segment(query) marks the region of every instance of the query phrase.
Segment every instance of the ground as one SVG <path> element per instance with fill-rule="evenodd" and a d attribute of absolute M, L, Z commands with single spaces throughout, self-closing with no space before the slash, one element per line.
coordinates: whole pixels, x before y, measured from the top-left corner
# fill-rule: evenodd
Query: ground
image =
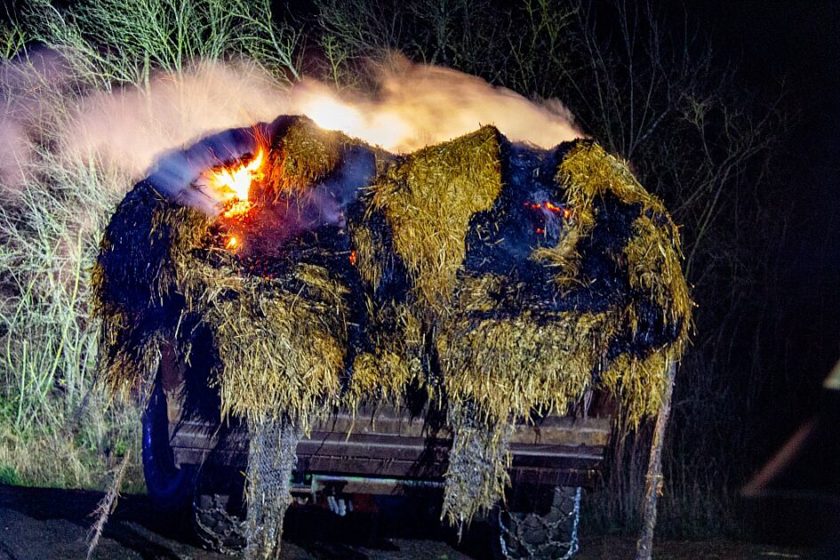
<path fill-rule="evenodd" d="M 90 515 L 102 495 L 94 492 L 10 487 L 0 485 L 0 560 L 84 559 L 86 548 L 85 537 L 91 522 Z M 93 557 L 97 559 L 163 559 L 218 560 L 232 558 L 204 550 L 189 539 L 189 528 L 183 520 L 160 514 L 144 496 L 126 496 L 121 498 L 117 508 Z M 444 535 L 429 535 L 412 538 L 389 538 L 385 534 L 364 545 L 350 543 L 345 533 L 341 538 L 323 538 L 323 530 L 283 544 L 284 559 L 291 560 L 469 560 L 476 557 L 459 552 L 447 542 Z M 805 551 L 725 541 L 683 542 L 670 541 L 658 544 L 655 553 L 656 560 L 779 560 L 817 557 Z M 634 544 L 632 540 L 615 537 L 599 537 L 583 541 L 578 560 L 607 560 L 633 558 Z M 311 526 L 323 528 L 330 524 L 317 519 Z M 819 556 L 827 560 L 836 556 Z"/>

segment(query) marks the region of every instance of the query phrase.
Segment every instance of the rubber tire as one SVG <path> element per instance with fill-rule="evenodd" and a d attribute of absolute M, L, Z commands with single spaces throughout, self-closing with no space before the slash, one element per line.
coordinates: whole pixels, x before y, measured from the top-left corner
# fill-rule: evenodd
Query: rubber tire
<path fill-rule="evenodd" d="M 180 468 L 175 464 L 173 451 L 170 444 L 166 397 L 159 383 L 156 382 L 142 419 L 142 461 L 148 496 L 157 507 L 169 511 L 184 511 L 191 507 L 195 482 L 195 468 L 191 465 L 186 465 Z"/>

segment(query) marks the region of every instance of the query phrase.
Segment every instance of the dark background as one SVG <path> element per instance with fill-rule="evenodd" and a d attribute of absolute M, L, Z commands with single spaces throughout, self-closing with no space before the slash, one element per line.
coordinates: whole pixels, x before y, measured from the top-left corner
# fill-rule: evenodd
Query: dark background
<path fill-rule="evenodd" d="M 734 354 L 726 374 L 737 395 L 750 393 L 742 385 L 756 382 L 755 371 L 759 370 L 762 380 L 746 417 L 723 418 L 715 427 L 734 430 L 738 422 L 746 422 L 752 438 L 742 457 L 731 457 L 740 464 L 733 484 L 743 483 L 814 411 L 820 396 L 822 382 L 840 355 L 840 127 L 840 2 L 811 1 L 775 2 L 756 0 L 686 0 L 684 4 L 662 0 L 655 3 L 669 15 L 668 21 L 675 29 L 687 22 L 709 36 L 721 59 L 733 60 L 738 67 L 737 79 L 744 90 L 770 102 L 777 100 L 788 119 L 775 154 L 773 190 L 756 201 L 776 227 L 748 232 L 756 252 L 767 264 L 754 290 L 755 306 L 744 310 L 743 325 L 733 333 L 731 342 Z M 297 22 L 310 22 L 316 12 L 312 0 L 276 1 L 277 16 Z M 4 18 L 18 13 L 18 3 L 6 0 Z M 714 301 L 697 301 L 700 306 L 714 306 Z M 69 6 L 73 0 L 62 0 L 54 4 Z"/>
<path fill-rule="evenodd" d="M 781 86 L 784 92 L 782 103 L 792 117 L 792 125 L 779 153 L 782 190 L 772 203 L 782 210 L 779 215 L 788 219 L 780 243 L 775 282 L 770 277 L 767 288 L 772 304 L 762 326 L 772 338 L 774 351 L 764 357 L 768 375 L 774 379 L 763 398 L 764 419 L 768 424 L 766 445 L 780 444 L 813 409 L 823 380 L 840 355 L 840 170 L 840 3 L 819 1 L 769 2 L 743 0 L 739 1 L 692 2 L 687 9 L 696 15 L 701 26 L 709 31 L 718 47 L 740 62 L 741 78 L 749 88 L 771 93 Z"/>

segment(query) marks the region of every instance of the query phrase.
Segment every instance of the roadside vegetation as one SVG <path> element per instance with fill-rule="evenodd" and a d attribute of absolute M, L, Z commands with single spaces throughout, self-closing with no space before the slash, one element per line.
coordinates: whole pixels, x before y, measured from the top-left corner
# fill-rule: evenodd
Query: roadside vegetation
<path fill-rule="evenodd" d="M 149 94 L 155 72 L 165 71 L 176 80 L 200 61 L 244 61 L 270 73 L 279 88 L 307 74 L 329 81 L 341 89 L 364 89 L 379 66 L 390 64 L 396 51 L 415 61 L 452 67 L 533 97 L 562 99 L 584 131 L 630 162 L 645 186 L 662 198 L 683 230 L 687 272 L 697 303 L 694 342 L 678 374 L 672 425 L 666 449 L 666 491 L 662 504 L 661 528 L 676 535 L 700 534 L 732 529 L 732 486 L 754 465 L 739 452 L 757 429 L 749 420 L 763 387 L 760 360 L 742 360 L 738 350 L 750 342 L 758 355 L 766 344 L 755 328 L 766 300 L 759 286 L 773 274 L 773 249 L 765 243 L 785 221 L 767 202 L 774 188 L 771 160 L 787 122 L 771 100 L 755 98 L 739 87 L 737 69 L 717 56 L 700 32 L 677 25 L 645 3 L 607 2 L 590 9 L 571 1 L 525 0 L 507 8 L 489 0 L 315 0 L 309 17 L 270 12 L 268 0 L 82 0 L 69 12 L 41 0 L 27 2 L 17 24 L 0 32 L 2 64 L 0 142 L 18 142 L 16 153 L 23 154 L 20 169 L 0 176 L 0 483 L 96 488 L 127 451 L 140 447 L 137 409 L 111 400 L 95 389 L 97 330 L 89 315 L 89 273 L 104 224 L 133 180 L 119 165 L 75 148 L 72 121 L 90 97 L 123 89 Z M 589 523 L 604 530 L 633 528 L 642 489 L 649 427 L 645 427 L 615 445 L 603 489 L 589 500 Z M 60 55 L 55 60 L 36 57 L 33 45 L 44 45 Z M 143 487 L 136 463 L 126 476 L 131 487 Z"/>
<path fill-rule="evenodd" d="M 95 387 L 96 373 L 97 327 L 90 319 L 90 271 L 103 228 L 114 208 L 135 179 L 129 176 L 114 162 L 100 158 L 95 146 L 79 146 L 73 135 L 74 121 L 89 100 L 123 87 L 148 93 L 153 72 L 166 71 L 176 79 L 196 62 L 244 56 L 286 80 L 296 71 L 290 62 L 297 34 L 272 24 L 267 2 L 223 2 L 219 0 L 134 0 L 124 2 L 94 0 L 79 3 L 71 12 L 60 11 L 47 2 L 30 2 L 17 25 L 2 32 L 2 141 L 12 143 L 19 165 L 9 167 L 0 184 L 0 350 L 0 483 L 97 488 L 126 451 L 139 447 L 139 411 L 132 406 L 112 401 Z M 142 478 L 136 463 L 127 475 L 129 486 L 142 489 Z"/>

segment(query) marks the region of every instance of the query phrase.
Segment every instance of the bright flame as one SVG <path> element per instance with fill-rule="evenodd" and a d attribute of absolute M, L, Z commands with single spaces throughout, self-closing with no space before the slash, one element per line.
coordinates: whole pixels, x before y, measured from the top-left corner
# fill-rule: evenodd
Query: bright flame
<path fill-rule="evenodd" d="M 208 185 L 219 193 L 222 202 L 233 201 L 247 201 L 252 181 L 262 179 L 263 175 L 261 168 L 264 157 L 263 149 L 259 149 L 251 161 L 247 164 L 211 171 L 208 177 Z"/>
<path fill-rule="evenodd" d="M 229 250 L 234 250 L 238 247 L 239 243 L 239 241 L 237 237 L 233 235 L 231 235 L 227 240 L 225 244 L 226 248 L 231 249 Z"/>
<path fill-rule="evenodd" d="M 321 94 L 304 101 L 302 109 L 317 125 L 323 128 L 333 130 L 357 130 L 363 127 L 363 117 L 360 111 L 326 94 Z"/>
<path fill-rule="evenodd" d="M 409 153 L 426 146 L 441 143 L 474 131 L 485 125 L 495 125 L 510 141 L 523 142 L 546 149 L 584 135 L 574 126 L 571 114 L 557 100 L 533 101 L 508 89 L 493 86 L 482 79 L 445 68 L 413 64 L 399 56 L 378 70 L 375 84 L 368 93 L 359 92 L 349 95 L 338 92 L 325 84 L 305 78 L 289 91 L 289 114 L 306 115 L 322 128 L 341 131 L 348 135 L 379 146 L 390 152 Z"/>
<path fill-rule="evenodd" d="M 412 134 L 410 125 L 397 113 L 386 109 L 362 106 L 358 108 L 338 98 L 330 92 L 323 91 L 307 95 L 302 95 L 299 99 L 299 111 L 311 118 L 319 127 L 329 130 L 341 131 L 347 134 L 388 149 L 393 149 L 407 140 Z"/>
<path fill-rule="evenodd" d="M 250 210 L 252 206 L 250 202 L 246 200 L 237 200 L 222 213 L 223 217 L 230 218 L 242 214 L 246 213 Z"/>

